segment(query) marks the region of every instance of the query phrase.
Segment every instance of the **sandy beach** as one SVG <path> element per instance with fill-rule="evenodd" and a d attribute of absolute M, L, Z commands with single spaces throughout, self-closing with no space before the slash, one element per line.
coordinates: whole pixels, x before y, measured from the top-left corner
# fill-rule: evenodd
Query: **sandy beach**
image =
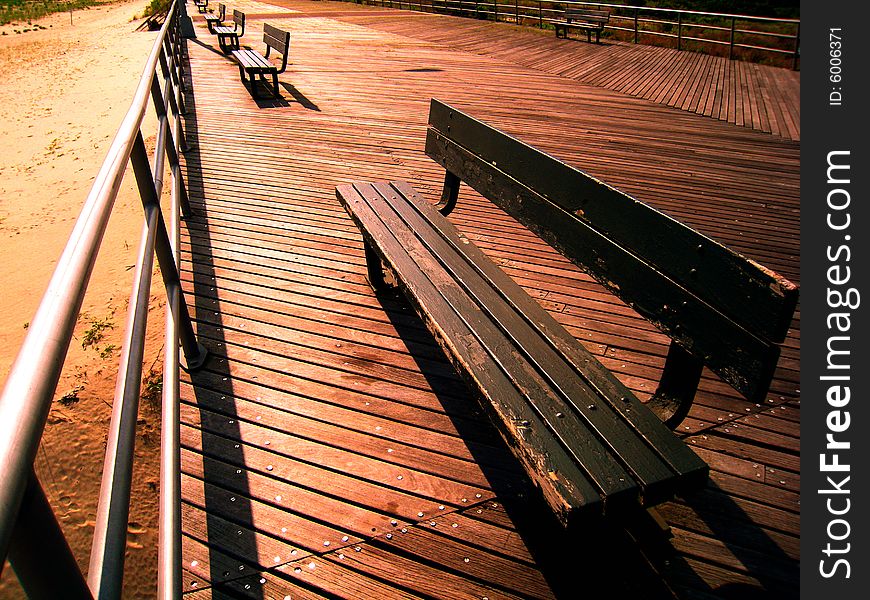
<path fill-rule="evenodd" d="M 0 26 L 0 67 L 5 75 L 0 85 L 3 119 L 0 135 L 0 329 L 0 383 L 4 382 L 58 259 L 118 127 L 128 108 L 156 33 L 135 31 L 147 0 L 131 0 L 47 17 L 35 23 L 41 28 L 16 35 L 22 24 Z M 87 568 L 105 444 L 134 262 L 142 224 L 142 210 L 131 171 L 127 172 L 92 278 L 38 455 L 35 468 L 83 571 Z M 144 401 L 141 405 L 132 507 L 129 521 L 124 598 L 152 598 L 156 565 L 159 432 L 159 393 L 157 402 Z M 160 372 L 164 303 L 159 275 L 153 288 L 145 369 Z M 0 599 L 24 597 L 14 573 L 7 564 L 0 580 Z M 142 132 L 153 146 L 153 114 Z"/>

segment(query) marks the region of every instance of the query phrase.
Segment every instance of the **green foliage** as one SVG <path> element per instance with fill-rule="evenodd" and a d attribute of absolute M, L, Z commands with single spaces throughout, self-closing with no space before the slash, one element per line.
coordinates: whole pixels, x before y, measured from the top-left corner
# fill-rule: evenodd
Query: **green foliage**
<path fill-rule="evenodd" d="M 142 385 L 141 400 L 149 407 L 158 412 L 160 411 L 162 401 L 163 379 L 163 375 L 161 371 L 152 368 L 145 377 Z"/>
<path fill-rule="evenodd" d="M 108 317 L 104 319 L 91 319 L 90 324 L 92 325 L 84 332 L 81 343 L 83 350 L 93 346 L 96 350 L 97 345 L 103 340 L 106 330 L 114 328 L 114 324 Z"/>
<path fill-rule="evenodd" d="M 117 345 L 113 344 L 108 344 L 100 353 L 100 359 L 107 359 L 111 357 L 117 349 Z"/>
<path fill-rule="evenodd" d="M 25 22 L 29 25 L 31 21 L 52 13 L 76 10 L 91 6 L 104 4 L 106 0 L 0 0 L 0 25 L 17 22 Z"/>
<path fill-rule="evenodd" d="M 142 16 L 146 17 L 162 15 L 168 11 L 171 4 L 172 0 L 151 0 L 150 4 L 145 9 Z"/>

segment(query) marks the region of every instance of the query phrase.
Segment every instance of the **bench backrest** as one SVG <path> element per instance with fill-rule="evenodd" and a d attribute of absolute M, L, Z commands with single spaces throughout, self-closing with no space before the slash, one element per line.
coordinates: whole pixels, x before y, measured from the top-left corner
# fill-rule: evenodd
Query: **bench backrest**
<path fill-rule="evenodd" d="M 268 24 L 264 23 L 264 33 L 263 40 L 267 47 L 267 55 L 270 48 L 275 50 L 286 57 L 289 48 L 290 36 L 289 32 L 277 28 Z"/>
<path fill-rule="evenodd" d="M 233 11 L 233 15 L 234 29 L 240 28 L 241 34 L 239 35 L 243 35 L 245 26 L 245 22 L 246 18 L 245 13 L 235 9 Z"/>
<path fill-rule="evenodd" d="M 565 13 L 565 17 L 568 22 L 577 21 L 600 24 L 603 25 L 609 23 L 609 11 L 603 10 L 595 10 L 572 7 L 567 7 Z"/>
<path fill-rule="evenodd" d="M 218 15 L 217 15 L 219 20 L 222 21 L 225 19 L 226 13 L 226 8 L 225 4 L 219 2 L 218 7 Z"/>
<path fill-rule="evenodd" d="M 425 153 L 453 174 L 499 206 L 588 273 L 753 402 L 759 402 L 767 393 L 779 355 L 778 343 L 785 339 L 797 301 L 796 285 L 650 207 L 572 167 L 446 105 L 432 99 Z"/>

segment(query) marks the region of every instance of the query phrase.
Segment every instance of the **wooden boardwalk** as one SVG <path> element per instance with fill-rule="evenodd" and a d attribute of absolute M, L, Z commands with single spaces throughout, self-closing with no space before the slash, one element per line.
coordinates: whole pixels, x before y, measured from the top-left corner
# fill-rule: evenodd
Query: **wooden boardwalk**
<path fill-rule="evenodd" d="M 281 77 L 283 99 L 254 101 L 196 14 L 189 53 L 186 178 L 195 212 L 183 231 L 183 281 L 200 335 L 214 355 L 208 366 L 182 384 L 182 443 L 185 590 L 191 598 L 577 598 L 583 591 L 611 597 L 716 598 L 765 590 L 765 597 L 797 597 L 799 551 L 799 319 L 790 334 L 773 388 L 764 405 L 748 404 L 710 375 L 681 433 L 713 469 L 708 490 L 661 507 L 674 535 L 670 540 L 635 539 L 611 523 L 594 523 L 566 534 L 559 529 L 424 327 L 402 300 L 376 299 L 367 284 L 359 234 L 334 198 L 335 184 L 362 179 L 407 179 L 431 200 L 438 196 L 443 171 L 422 153 L 429 99 L 436 96 L 636 196 L 796 281 L 798 277 L 798 142 L 559 75 L 510 59 L 443 44 L 398 30 L 420 16 L 348 4 L 284 0 L 273 5 L 242 0 L 232 6 L 250 15 L 244 43 L 260 49 L 263 21 L 291 31 L 290 66 Z M 488 202 L 466 189 L 451 219 L 642 397 L 654 390 L 667 342 L 636 315 Z M 456 19 L 426 16 L 426 36 L 459 36 Z M 506 29 L 497 44 L 526 44 L 526 34 Z"/>

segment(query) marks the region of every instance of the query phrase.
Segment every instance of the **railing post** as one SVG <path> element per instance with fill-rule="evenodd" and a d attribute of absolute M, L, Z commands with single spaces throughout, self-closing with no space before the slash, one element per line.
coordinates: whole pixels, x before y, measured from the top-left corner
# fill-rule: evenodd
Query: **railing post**
<path fill-rule="evenodd" d="M 159 84 L 156 77 L 152 80 L 152 98 L 157 116 L 160 121 L 160 130 L 166 129 L 165 135 L 168 136 L 168 141 L 165 145 L 165 149 L 173 176 L 177 177 L 180 193 L 180 201 L 182 214 L 185 218 L 191 216 L 192 211 L 180 171 L 180 160 L 176 148 L 176 132 L 183 141 L 184 133 L 176 113 L 175 125 L 178 131 L 168 128 L 167 97 L 171 103 L 173 95 L 170 88 L 170 83 L 167 79 L 165 83 L 167 87 L 161 96 Z"/>
<path fill-rule="evenodd" d="M 153 270 L 154 245 L 158 222 L 161 218 L 159 206 L 150 198 L 142 197 L 146 217 L 140 242 L 131 294 L 112 411 L 107 441 L 88 577 L 89 586 L 98 600 L 121 598 L 131 493 L 133 464 L 150 290 Z"/>
<path fill-rule="evenodd" d="M 677 49 L 681 51 L 682 41 L 682 29 L 683 15 L 682 11 L 678 13 L 678 42 Z"/>
<path fill-rule="evenodd" d="M 637 44 L 639 39 L 639 27 L 638 29 L 639 22 L 639 8 L 636 7 L 634 10 L 634 43 Z"/>
<path fill-rule="evenodd" d="M 538 0 L 538 4 L 539 24 L 539 28 L 543 30 L 542 13 L 542 0 Z"/>
<path fill-rule="evenodd" d="M 179 314 L 175 316 L 179 323 L 181 343 L 187 364 L 187 370 L 196 370 L 204 365 L 208 355 L 206 348 L 197 341 L 184 296 L 180 294 L 179 303 Z M 140 131 L 137 136 L 131 160 L 142 200 L 150 198 L 159 204 L 143 139 Z M 167 291 L 174 285 L 180 285 L 180 277 L 174 263 L 174 258 L 164 221 L 161 217 L 158 221 L 157 235 L 155 246 L 159 266 Z"/>
<path fill-rule="evenodd" d="M 735 17 L 732 16 L 731 21 L 730 34 L 729 49 L 729 53 L 728 58 L 730 61 L 733 57 L 733 55 L 735 40 Z"/>
<path fill-rule="evenodd" d="M 168 292 L 167 303 L 165 339 L 165 351 L 161 419 L 161 461 L 159 509 L 158 600 L 177 600 L 182 597 L 181 534 L 180 454 L 179 359 L 178 341 L 179 337 L 178 321 L 175 317 L 179 312 L 180 286 L 175 286 Z M 180 236 L 178 183 L 173 172 L 173 183 L 169 221 L 169 241 L 172 248 L 175 267 L 180 270 L 178 247 Z"/>
<path fill-rule="evenodd" d="M 518 0 L 515 0 L 515 24 L 519 25 L 519 19 L 518 4 Z"/>
<path fill-rule="evenodd" d="M 793 70 L 797 70 L 798 66 L 799 55 L 800 47 L 800 21 L 797 24 L 795 35 L 795 40 L 793 58 Z"/>
<path fill-rule="evenodd" d="M 494 21 L 498 23 L 498 0 L 493 0 L 494 12 Z"/>

